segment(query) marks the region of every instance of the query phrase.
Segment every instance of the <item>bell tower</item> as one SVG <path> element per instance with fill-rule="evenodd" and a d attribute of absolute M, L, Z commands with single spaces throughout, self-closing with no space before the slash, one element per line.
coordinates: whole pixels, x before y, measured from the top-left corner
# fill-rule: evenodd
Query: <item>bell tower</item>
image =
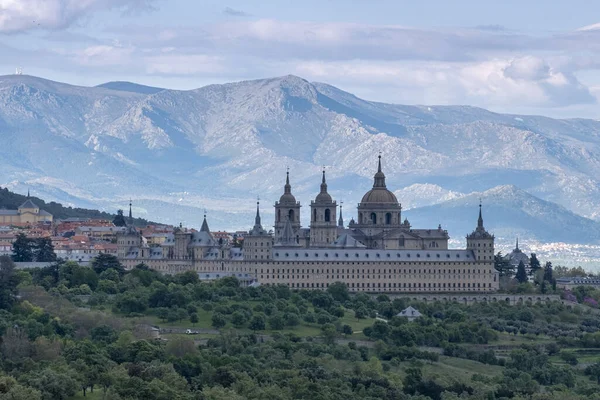
<path fill-rule="evenodd" d="M 336 222 L 337 210 L 337 204 L 327 192 L 327 186 L 325 174 L 325 170 L 322 171 L 322 182 L 320 188 L 320 192 L 311 203 L 310 246 L 319 247 L 326 247 L 335 242 L 337 235 L 337 226 Z"/>
<path fill-rule="evenodd" d="M 286 223 L 289 219 L 294 235 L 298 235 L 298 232 L 301 226 L 300 221 L 300 202 L 297 202 L 291 191 L 291 186 L 289 176 L 289 170 L 286 173 L 286 182 L 284 186 L 284 191 L 279 201 L 275 203 L 275 222 L 274 226 L 275 230 L 275 242 L 279 241 L 282 237 Z"/>

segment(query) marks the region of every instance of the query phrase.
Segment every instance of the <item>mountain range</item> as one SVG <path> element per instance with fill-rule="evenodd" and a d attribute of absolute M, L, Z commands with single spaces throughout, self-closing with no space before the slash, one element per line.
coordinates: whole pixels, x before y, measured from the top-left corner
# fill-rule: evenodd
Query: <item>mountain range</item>
<path fill-rule="evenodd" d="M 75 206 L 112 211 L 124 207 L 133 197 L 135 214 L 148 219 L 199 226 L 205 211 L 214 229 L 247 229 L 251 224 L 257 195 L 261 198 L 265 225 L 271 225 L 272 205 L 282 192 L 286 169 L 289 168 L 294 195 L 303 203 L 303 223 L 308 221 L 308 205 L 318 192 L 322 167 L 326 168 L 330 193 L 343 204 L 346 221 L 355 214 L 354 206 L 371 185 L 379 151 L 382 155 L 388 188 L 395 191 L 413 226 L 436 227 L 440 222 L 453 238 L 461 239 L 475 226 L 480 198 L 483 203 L 486 227 L 495 233 L 500 243 L 512 243 L 517 234 L 525 242 L 561 242 L 594 247 L 600 243 L 600 121 L 581 119 L 558 120 L 546 117 L 500 114 L 471 106 L 408 106 L 367 101 L 329 85 L 291 76 L 215 85 L 184 91 L 150 87 L 127 82 L 110 82 L 94 87 L 75 86 L 24 75 L 0 76 L 0 185 L 24 193 L 29 189 L 37 196 Z"/>

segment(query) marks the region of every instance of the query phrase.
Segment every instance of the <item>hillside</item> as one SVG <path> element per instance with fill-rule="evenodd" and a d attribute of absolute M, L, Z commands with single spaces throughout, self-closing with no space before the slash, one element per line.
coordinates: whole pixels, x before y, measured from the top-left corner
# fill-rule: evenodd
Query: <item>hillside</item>
<path fill-rule="evenodd" d="M 112 221 L 116 214 L 109 213 L 96 210 L 66 206 L 55 202 L 46 202 L 38 197 L 32 196 L 29 198 L 42 209 L 53 215 L 54 219 L 79 218 L 104 219 Z M 0 208 L 9 209 L 16 209 L 26 201 L 27 197 L 10 191 L 6 188 L 0 188 Z M 134 225 L 139 226 L 144 226 L 148 225 L 149 221 L 139 218 L 134 218 Z M 127 214 L 126 209 L 124 214 Z"/>

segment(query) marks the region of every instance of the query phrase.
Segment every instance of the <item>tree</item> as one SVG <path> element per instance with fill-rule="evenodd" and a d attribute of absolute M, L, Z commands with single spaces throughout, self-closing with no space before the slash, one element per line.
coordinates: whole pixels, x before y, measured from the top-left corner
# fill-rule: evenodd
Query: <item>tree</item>
<path fill-rule="evenodd" d="M 546 262 L 544 269 L 544 276 L 543 278 L 544 280 L 552 283 L 553 281 L 553 269 L 552 264 L 549 260 L 548 262 Z"/>
<path fill-rule="evenodd" d="M 277 313 L 269 317 L 268 322 L 271 330 L 282 330 L 285 326 L 285 322 L 283 317 L 281 313 Z"/>
<path fill-rule="evenodd" d="M 590 376 L 590 379 L 595 379 L 599 385 L 600 383 L 600 363 L 596 363 L 591 365 L 585 368 L 584 374 Z"/>
<path fill-rule="evenodd" d="M 126 222 L 125 218 L 123 214 L 123 210 L 121 209 L 120 208 L 117 212 L 117 214 L 114 218 L 113 220 L 113 224 L 118 227 L 122 227 L 126 226 Z"/>
<path fill-rule="evenodd" d="M 0 399 L 21 400 L 42 400 L 41 393 L 37 390 L 23 386 L 17 383 L 17 381 L 12 377 L 4 376 L 0 378 Z"/>
<path fill-rule="evenodd" d="M 341 302 L 347 301 L 350 297 L 348 287 L 345 283 L 339 282 L 335 282 L 330 284 L 326 291 L 332 296 L 334 300 Z"/>
<path fill-rule="evenodd" d="M 265 321 L 265 317 L 262 315 L 254 315 L 249 324 L 249 328 L 254 331 L 264 330 L 266 325 Z"/>
<path fill-rule="evenodd" d="M 325 343 L 329 344 L 333 344 L 337 335 L 337 331 L 334 324 L 329 323 L 325 324 L 321 327 L 321 332 L 323 336 Z"/>
<path fill-rule="evenodd" d="M 33 257 L 35 261 L 40 262 L 53 262 L 57 260 L 57 257 L 53 247 L 51 239 L 47 237 L 43 238 L 38 238 L 33 241 Z"/>
<path fill-rule="evenodd" d="M 15 272 L 15 265 L 10 256 L 0 256 L 0 309 L 10 309 L 16 300 L 17 292 L 18 294 L 17 285 L 19 284 L 19 280 Z"/>
<path fill-rule="evenodd" d="M 519 263 L 517 268 L 517 272 L 515 278 L 519 283 L 524 283 L 528 281 L 528 279 L 526 271 L 525 266 L 522 260 Z"/>
<path fill-rule="evenodd" d="M 348 336 L 353 334 L 353 330 L 351 326 L 346 324 L 342 326 L 342 333 L 347 336 Z"/>
<path fill-rule="evenodd" d="M 197 313 L 192 313 L 189 318 L 191 323 L 194 324 L 198 323 L 199 321 L 199 319 Z"/>
<path fill-rule="evenodd" d="M 537 257 L 535 253 L 531 253 L 530 258 L 530 271 L 531 275 L 535 275 L 536 272 L 541 269 L 541 264 Z"/>
<path fill-rule="evenodd" d="M 212 325 L 215 329 L 219 329 L 224 327 L 225 326 L 227 322 L 223 314 L 215 312 L 212 316 L 211 321 L 212 321 Z"/>
<path fill-rule="evenodd" d="M 241 311 L 238 310 L 233 313 L 231 317 L 231 321 L 233 325 L 237 328 L 240 328 L 244 326 L 248 319 L 245 313 Z"/>
<path fill-rule="evenodd" d="M 494 257 L 494 265 L 495 269 L 499 272 L 499 277 L 507 277 L 509 278 L 513 276 L 514 272 L 514 266 L 510 264 L 510 262 L 506 259 L 504 257 L 500 251 Z"/>
<path fill-rule="evenodd" d="M 121 275 L 124 271 L 123 267 L 119 261 L 116 256 L 104 253 L 101 253 L 92 260 L 91 265 L 92 269 L 98 274 L 100 274 L 109 269 L 116 269 Z"/>
<path fill-rule="evenodd" d="M 31 262 L 34 260 L 33 247 L 32 241 L 28 238 L 23 233 L 19 233 L 13 243 L 13 250 L 12 257 L 13 261 L 18 262 Z"/>

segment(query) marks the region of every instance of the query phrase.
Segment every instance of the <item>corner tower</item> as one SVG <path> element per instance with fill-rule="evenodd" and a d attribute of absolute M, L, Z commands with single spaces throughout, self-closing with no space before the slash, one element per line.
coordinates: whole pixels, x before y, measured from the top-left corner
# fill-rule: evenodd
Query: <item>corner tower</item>
<path fill-rule="evenodd" d="M 337 227 L 336 223 L 337 207 L 336 203 L 328 193 L 325 172 L 323 169 L 322 178 L 322 182 L 320 188 L 320 192 L 311 203 L 310 246 L 319 247 L 326 247 L 334 243 L 337 237 Z"/>
<path fill-rule="evenodd" d="M 484 227 L 482 213 L 482 205 L 480 201 L 479 208 L 479 215 L 476 229 L 466 237 L 467 241 L 467 249 L 472 250 L 477 261 L 493 263 L 494 257 L 494 236 L 488 232 Z"/>

